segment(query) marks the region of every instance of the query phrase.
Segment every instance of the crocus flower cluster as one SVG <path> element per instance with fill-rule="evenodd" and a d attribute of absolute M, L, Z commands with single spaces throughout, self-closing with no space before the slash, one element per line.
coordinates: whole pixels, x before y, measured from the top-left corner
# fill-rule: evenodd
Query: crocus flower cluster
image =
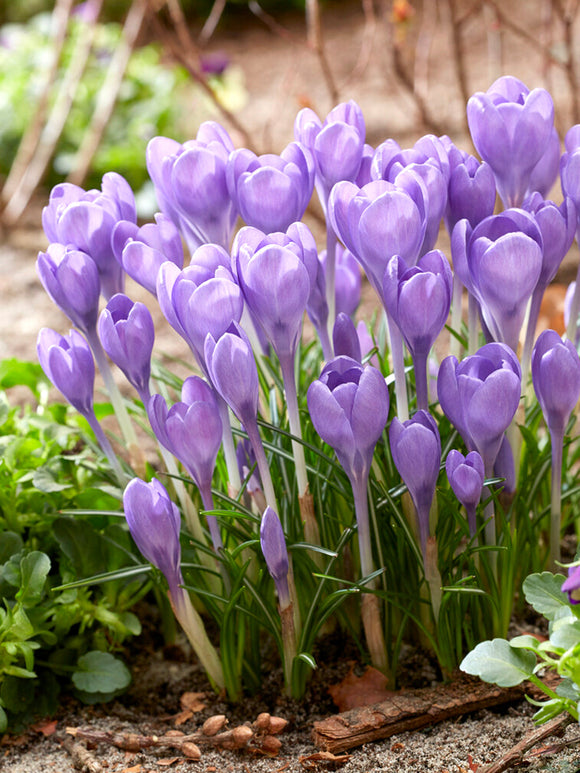
<path fill-rule="evenodd" d="M 313 598 L 320 604 L 322 623 L 337 600 L 324 585 L 340 570 L 351 591 L 362 591 L 361 620 L 373 664 L 388 673 L 396 623 L 405 607 L 419 602 L 421 629 L 436 642 L 446 614 L 442 586 L 476 581 L 486 593 L 500 593 L 497 549 L 517 532 L 518 512 L 529 527 L 531 495 L 522 506 L 516 487 L 523 444 L 531 438 L 515 424 L 532 413 L 528 371 L 552 442 L 551 518 L 536 518 L 554 563 L 560 554 L 562 451 L 566 429 L 580 395 L 580 361 L 573 342 L 580 298 L 572 299 L 567 340 L 552 330 L 535 335 L 542 298 L 580 229 L 580 126 L 569 130 L 561 156 L 552 100 L 544 89 L 529 89 L 516 78 L 504 77 L 468 101 L 467 117 L 478 159 L 457 147 L 449 137 L 424 136 L 409 149 L 388 138 L 375 149 L 366 144 L 364 117 L 354 101 L 335 106 L 324 118 L 305 108 L 296 117 L 293 140 L 278 156 L 235 147 L 226 130 L 215 122 L 202 123 L 196 138 L 182 144 L 164 136 L 152 139 L 146 159 L 160 209 L 153 223 L 138 224 L 132 190 L 119 174 L 105 174 L 100 192 L 64 184 L 54 188 L 42 219 L 49 246 L 38 256 L 38 273 L 47 291 L 75 328 L 68 337 L 44 329 L 39 336 L 38 356 L 49 379 L 87 419 L 124 485 L 123 471 L 93 414 L 94 359 L 102 374 L 121 423 L 129 417 L 108 370 L 107 355 L 137 391 L 154 437 L 158 440 L 198 554 L 192 567 L 208 569 L 211 606 L 233 612 L 250 602 L 252 620 L 268 609 L 263 588 L 278 602 L 266 616 L 270 631 L 278 608 L 286 678 L 294 684 L 309 654 L 296 649 L 312 642 Z M 141 553 L 165 575 L 174 609 L 216 686 L 224 683 L 223 670 L 183 587 L 180 545 L 181 513 L 159 481 L 145 482 L 145 467 L 124 491 L 127 524 Z M 148 307 L 125 294 L 125 276 L 144 287 L 182 341 L 194 370 L 175 393 L 153 379 L 154 322 Z M 368 280 L 384 310 L 385 326 L 372 332 L 356 315 L 363 282 Z M 323 244 L 302 220 L 315 187 L 326 219 Z M 178 462 L 194 484 L 206 520 L 200 518 L 180 479 Z M 302 346 L 305 315 L 309 316 L 320 344 Z M 435 246 L 443 225 L 451 238 L 450 256 Z M 452 353 L 437 362 L 451 317 Z M 558 204 L 549 199 L 559 171 L 563 196 Z M 464 300 L 468 309 L 467 343 L 462 329 Z M 345 546 L 356 532 L 358 555 Z M 229 654 L 227 674 L 241 658 Z M 388 599 L 397 599 L 397 613 L 390 611 Z M 445 642 L 462 638 L 448 631 Z"/>

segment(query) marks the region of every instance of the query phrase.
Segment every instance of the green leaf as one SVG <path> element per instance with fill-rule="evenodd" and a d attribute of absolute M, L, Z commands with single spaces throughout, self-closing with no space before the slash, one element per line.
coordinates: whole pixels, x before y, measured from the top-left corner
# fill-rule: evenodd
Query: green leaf
<path fill-rule="evenodd" d="M 570 700 L 574 702 L 578 702 L 580 698 L 580 686 L 576 685 L 570 678 L 566 678 L 556 687 L 556 693 L 561 697 Z"/>
<path fill-rule="evenodd" d="M 533 718 L 535 723 L 539 725 L 548 722 L 567 710 L 564 701 L 556 699 L 551 699 L 541 704 L 541 708 L 534 714 Z M 534 705 L 538 705 L 535 702 Z"/>
<path fill-rule="evenodd" d="M 18 676 L 7 676 L 2 683 L 0 690 L 0 698 L 3 706 L 13 713 L 22 713 L 31 705 L 34 699 L 35 686 L 32 680 L 19 678 Z"/>
<path fill-rule="evenodd" d="M 45 378 L 41 367 L 38 363 L 21 361 L 15 358 L 4 360 L 0 362 L 0 387 L 6 389 L 15 386 L 28 386 L 34 394 L 38 397 L 38 383 Z"/>
<path fill-rule="evenodd" d="M 33 606 L 39 602 L 42 597 L 46 580 L 51 567 L 51 563 L 49 557 L 45 554 L 39 551 L 33 551 L 22 558 L 20 563 L 21 575 L 21 586 L 16 597 L 24 607 L 28 607 Z"/>
<path fill-rule="evenodd" d="M 567 595 L 560 590 L 565 577 L 559 574 L 555 575 L 549 572 L 543 572 L 530 575 L 525 580 L 523 584 L 523 589 L 526 600 L 537 612 L 552 620 L 557 611 L 563 607 L 569 607 L 569 603 Z"/>
<path fill-rule="evenodd" d="M 520 684 L 532 675 L 536 664 L 536 657 L 533 652 L 512 648 L 505 639 L 496 639 L 485 641 L 477 645 L 474 650 L 465 657 L 460 665 L 461 670 L 467 673 L 478 676 L 484 681 L 496 684 L 501 687 L 511 687 Z"/>
<path fill-rule="evenodd" d="M 553 646 L 559 649 L 568 650 L 580 643 L 580 620 L 559 626 L 550 636 L 550 641 Z"/>
<path fill-rule="evenodd" d="M 540 643 L 534 636 L 527 634 L 526 635 L 522 635 L 512 638 L 509 642 L 510 646 L 517 649 L 521 648 L 530 650 L 537 651 Z"/>
<path fill-rule="evenodd" d="M 60 517 L 53 523 L 53 531 L 62 551 L 70 561 L 77 576 L 82 578 L 100 574 L 107 568 L 107 563 L 103 553 L 103 545 L 100 536 L 87 521 L 68 517 Z"/>
<path fill-rule="evenodd" d="M 0 539 L 0 565 L 5 563 L 9 560 L 11 556 L 19 552 L 23 546 L 22 538 L 17 533 L 10 531 L 1 532 Z"/>
<path fill-rule="evenodd" d="M 116 658 L 112 654 L 95 650 L 87 653 L 79 658 L 77 668 L 73 675 L 72 680 L 76 688 L 81 691 L 91 693 L 113 693 L 126 688 L 131 683 L 131 674 L 123 662 Z"/>
<path fill-rule="evenodd" d="M 44 493 L 53 493 L 62 491 L 73 487 L 71 483 L 59 483 L 54 473 L 50 468 L 44 466 L 36 469 L 33 474 L 32 481 L 33 486 L 38 490 Z"/>
<path fill-rule="evenodd" d="M 6 713 L 0 704 L 0 734 L 4 734 L 6 732 L 8 725 L 8 721 Z"/>

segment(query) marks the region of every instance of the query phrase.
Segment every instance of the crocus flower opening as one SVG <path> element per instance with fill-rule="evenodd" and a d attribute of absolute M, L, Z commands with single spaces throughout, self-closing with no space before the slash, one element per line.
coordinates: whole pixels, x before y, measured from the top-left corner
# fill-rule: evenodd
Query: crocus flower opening
<path fill-rule="evenodd" d="M 180 586 L 183 582 L 180 566 L 181 556 L 181 548 L 179 540 L 181 521 L 178 508 L 172 501 L 163 485 L 155 477 L 148 483 L 138 478 L 133 478 L 125 489 L 123 497 L 125 516 L 132 536 L 139 550 L 146 559 L 163 573 L 167 581 L 172 598 L 176 602 L 180 594 Z"/>
<path fill-rule="evenodd" d="M 119 221 L 112 232 L 112 244 L 115 255 L 127 274 L 151 293 L 156 296 L 156 288 L 157 276 L 162 264 L 166 261 L 171 261 L 181 270 L 184 258 L 181 237 L 173 221 L 165 215 L 158 213 L 155 217 L 155 223 L 149 223 L 140 228 L 129 221 Z"/>
<path fill-rule="evenodd" d="M 567 593 L 568 597 L 570 603 L 575 605 L 580 603 L 580 566 L 572 566 L 568 568 L 568 576 L 562 584 L 561 589 L 563 592 Z"/>
<path fill-rule="evenodd" d="M 493 214 L 496 195 L 495 180 L 491 168 L 488 164 L 479 162 L 473 157 L 452 146 L 448 150 L 451 169 L 449 178 L 447 208 L 445 215 L 445 224 L 450 235 L 456 223 L 463 219 L 467 219 L 473 228 L 484 219 Z"/>
<path fill-rule="evenodd" d="M 150 395 L 149 384 L 151 373 L 151 358 L 155 335 L 153 320 L 147 307 L 142 303 L 134 302 L 123 293 L 113 296 L 99 317 L 98 332 L 103 348 L 112 361 L 122 370 L 128 380 L 137 391 L 146 406 Z"/>
<path fill-rule="evenodd" d="M 455 270 L 461 281 L 479 303 L 484 324 L 493 340 L 505 343 L 516 352 L 527 304 L 540 278 L 543 264 L 543 241 L 541 232 L 533 216 L 519 209 L 512 209 L 484 219 L 473 230 L 466 219 L 460 221 L 454 228 L 451 241 L 452 257 Z"/>
<path fill-rule="evenodd" d="M 332 446 L 351 481 L 366 480 L 370 467 L 375 446 L 385 427 L 389 410 L 389 395 L 385 380 L 380 372 L 371 366 L 363 367 L 360 362 L 346 356 L 339 356 L 329 362 L 323 369 L 319 378 L 310 385 L 307 395 L 308 408 L 314 427 L 322 439 Z"/>
<path fill-rule="evenodd" d="M 482 159 L 490 165 L 494 174 L 498 191 L 506 207 L 518 207 L 526 195 L 533 170 L 541 160 L 552 135 L 554 119 L 554 107 L 551 96 L 546 90 L 538 88 L 531 91 L 519 80 L 509 75 L 498 79 L 485 93 L 478 92 L 469 99 L 467 107 L 467 118 L 473 142 Z"/>
<path fill-rule="evenodd" d="M 532 376 L 534 389 L 550 432 L 562 438 L 571 414 L 580 396 L 580 359 L 574 345 L 568 340 L 563 341 L 555 330 L 545 330 L 539 335 L 532 354 Z"/>
<path fill-rule="evenodd" d="M 115 257 L 112 245 L 112 233 L 118 220 L 126 220 L 136 224 L 136 212 L 134 196 L 130 186 L 121 175 L 111 172 L 103 177 L 101 191 L 94 190 L 86 191 L 79 187 L 68 183 L 63 183 L 54 187 L 51 192 L 48 206 L 44 208 L 42 218 L 44 231 L 51 242 L 57 242 L 85 253 L 93 259 L 98 268 L 102 292 L 106 300 L 116 293 L 123 291 L 124 277 L 122 268 Z"/>
<path fill-rule="evenodd" d="M 37 271 L 40 279 L 49 296 L 61 309 L 75 326 L 85 333 L 94 329 L 97 320 L 100 291 L 100 282 L 98 268 L 90 256 L 79 250 L 68 248 L 58 243 L 51 243 L 46 253 L 40 252 L 37 261 Z"/>
<path fill-rule="evenodd" d="M 450 485 L 460 503 L 465 507 L 471 536 L 476 534 L 476 509 L 481 497 L 485 476 L 483 460 L 478 452 L 474 451 L 468 453 L 465 457 L 458 450 L 451 450 L 448 454 L 446 460 L 446 471 Z"/>
<path fill-rule="evenodd" d="M 209 121 L 201 124 L 196 138 L 181 145 L 176 141 L 163 137 L 156 137 L 149 142 L 147 149 L 147 167 L 155 188 L 157 199 L 162 212 L 170 218 L 181 232 L 191 252 L 204 243 L 212 242 L 228 249 L 237 216 L 237 210 L 229 195 L 226 179 L 226 168 L 229 155 L 235 149 L 226 130 L 217 123 Z"/>
<path fill-rule="evenodd" d="M 54 386 L 59 390 L 70 404 L 86 418 L 93 415 L 93 396 L 95 372 L 95 367 L 92 353 L 88 344 L 81 334 L 72 329 L 68 336 L 63 336 L 48 328 L 42 328 L 39 333 L 37 343 L 37 352 L 39 361 L 45 373 Z"/>
<path fill-rule="evenodd" d="M 436 422 L 428 411 L 419 410 L 408 420 L 402 423 L 396 416 L 392 421 L 389 432 L 390 446 L 394 464 L 408 489 L 416 509 L 421 549 L 425 560 L 429 530 L 429 514 L 435 491 L 441 460 L 441 442 Z"/>
<path fill-rule="evenodd" d="M 478 451 L 483 458 L 486 476 L 492 477 L 493 469 L 505 432 L 517 410 L 521 393 L 521 370 L 516 356 L 510 348 L 500 343 L 491 343 L 484 346 L 474 355 L 467 357 L 459 363 L 454 356 L 449 356 L 443 360 L 439 369 L 437 387 L 438 397 L 442 410 L 460 433 L 469 449 Z"/>
<path fill-rule="evenodd" d="M 268 570 L 275 583 L 280 605 L 283 609 L 290 604 L 290 599 L 288 583 L 289 561 L 285 538 L 281 522 L 273 507 L 267 506 L 262 516 L 260 531 L 260 544 Z"/>
<path fill-rule="evenodd" d="M 314 160 L 316 173 L 315 183 L 320 201 L 325 211 L 330 192 L 334 184 L 343 180 L 354 181 L 359 171 L 364 151 L 366 128 L 361 109 L 354 101 L 350 100 L 335 107 L 322 122 L 313 110 L 305 108 L 298 113 L 294 126 L 295 138 L 308 148 Z"/>
<path fill-rule="evenodd" d="M 314 185 L 315 169 L 313 160 L 309 150 L 299 142 L 292 142 L 278 155 L 269 154 L 257 157 L 251 150 L 241 149 L 234 151 L 228 159 L 226 176 L 229 193 L 246 224 L 256 227 L 265 233 L 286 231 L 291 223 L 300 220 L 311 198 Z"/>

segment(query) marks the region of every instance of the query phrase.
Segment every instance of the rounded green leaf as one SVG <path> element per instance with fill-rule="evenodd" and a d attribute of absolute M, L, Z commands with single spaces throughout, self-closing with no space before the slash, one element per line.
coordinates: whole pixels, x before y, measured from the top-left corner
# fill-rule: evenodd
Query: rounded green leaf
<path fill-rule="evenodd" d="M 130 684 L 131 675 L 124 663 L 109 653 L 98 651 L 91 651 L 80 657 L 77 666 L 77 670 L 73 675 L 72 680 L 76 688 L 85 692 L 112 693 L 126 688 Z"/>
<path fill-rule="evenodd" d="M 549 619 L 553 619 L 555 613 L 564 606 L 569 608 L 569 603 L 567 595 L 560 590 L 565 577 L 559 574 L 555 575 L 550 572 L 543 572 L 530 575 L 525 580 L 523 584 L 523 589 L 526 600 L 536 611 Z"/>
<path fill-rule="evenodd" d="M 533 673 L 536 662 L 536 657 L 534 653 L 523 649 L 513 649 L 505 639 L 494 639 L 479 644 L 465 657 L 460 666 L 462 671 L 479 677 L 486 682 L 494 683 L 501 687 L 509 687 L 516 686 L 530 677 Z"/>

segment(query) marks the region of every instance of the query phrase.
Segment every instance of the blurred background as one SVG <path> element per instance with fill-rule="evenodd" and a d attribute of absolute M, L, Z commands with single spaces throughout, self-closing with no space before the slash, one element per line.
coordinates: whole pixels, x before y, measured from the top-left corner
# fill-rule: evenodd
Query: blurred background
<path fill-rule="evenodd" d="M 161 133 L 181 142 L 194 137 L 201 122 L 214 119 L 226 126 L 236 146 L 249 147 L 257 153 L 278 152 L 293 138 L 294 117 L 303 106 L 311 107 L 323 118 L 335 104 L 353 98 L 360 104 L 367 123 L 367 141 L 375 145 L 392 136 L 404 148 L 426 133 L 447 134 L 460 146 L 472 151 L 465 118 L 465 105 L 472 92 L 486 90 L 499 75 L 518 76 L 530 88 L 542 86 L 551 90 L 556 106 L 556 124 L 562 140 L 569 126 L 580 122 L 578 0 L 363 0 L 89 0 L 83 4 L 70 0 L 0 0 L 0 226 L 3 235 L 0 251 L 0 355 L 33 359 L 37 329 L 43 325 L 63 326 L 35 276 L 34 263 L 38 250 L 46 248 L 40 217 L 51 187 L 64 179 L 87 188 L 99 187 L 103 174 L 113 170 L 127 177 L 137 196 L 140 217 L 149 220 L 157 208 L 144 162 L 148 140 Z M 316 208 L 310 214 L 316 224 Z"/>

